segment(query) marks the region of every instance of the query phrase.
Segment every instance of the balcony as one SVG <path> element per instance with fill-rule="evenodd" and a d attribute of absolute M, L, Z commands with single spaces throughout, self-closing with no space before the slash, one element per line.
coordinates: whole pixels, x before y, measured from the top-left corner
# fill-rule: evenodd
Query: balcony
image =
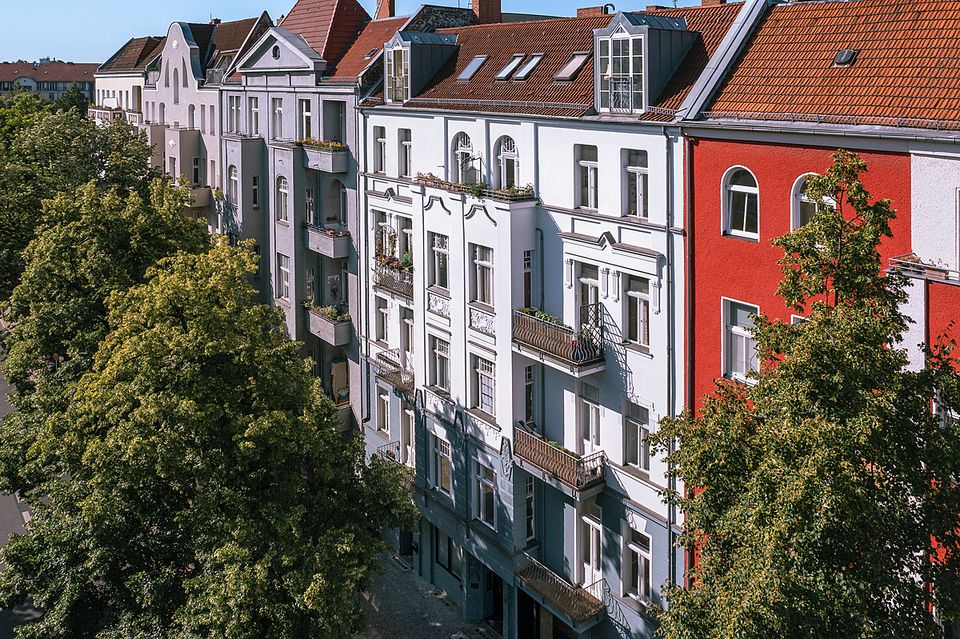
<path fill-rule="evenodd" d="M 348 170 L 349 162 L 349 149 L 338 142 L 319 142 L 308 139 L 300 141 L 305 153 L 306 168 L 333 174 L 343 173 Z"/>
<path fill-rule="evenodd" d="M 521 586 L 561 619 L 566 620 L 574 630 L 581 632 L 600 621 L 605 613 L 604 604 L 587 589 L 570 583 L 528 554 L 521 551 L 516 557 L 516 577 Z"/>
<path fill-rule="evenodd" d="M 414 291 L 413 270 L 390 262 L 380 261 L 375 265 L 374 282 L 374 286 L 381 289 L 400 295 L 412 301 L 414 298 Z"/>
<path fill-rule="evenodd" d="M 890 259 L 890 270 L 898 272 L 907 277 L 956 284 L 960 284 L 960 272 L 945 266 L 925 263 L 915 254 L 908 254 L 895 257 Z"/>
<path fill-rule="evenodd" d="M 582 456 L 562 448 L 523 428 L 515 427 L 513 431 L 513 442 L 515 456 L 520 459 L 522 468 L 538 476 L 547 483 L 556 487 L 573 496 L 600 485 L 604 481 L 605 453 L 601 451 Z"/>
<path fill-rule="evenodd" d="M 598 303 L 580 307 L 580 331 L 561 323 L 560 319 L 548 315 L 536 309 L 523 309 L 513 312 L 513 334 L 514 350 L 559 370 L 570 373 L 578 378 L 597 373 L 605 369 L 602 318 L 602 305 Z"/>
<path fill-rule="evenodd" d="M 350 257 L 352 245 L 350 233 L 327 228 L 307 223 L 307 244 L 309 249 L 323 256 L 335 259 L 341 259 Z"/>
<path fill-rule="evenodd" d="M 393 441 L 377 448 L 375 456 L 386 461 L 396 464 L 405 468 L 403 475 L 403 488 L 408 492 L 412 494 L 414 490 L 414 482 L 415 474 L 413 471 L 413 460 L 404 459 L 405 455 L 400 441 Z"/>
<path fill-rule="evenodd" d="M 128 123 L 135 126 L 140 126 L 143 122 L 143 113 L 136 111 L 126 111 L 125 116 Z"/>
<path fill-rule="evenodd" d="M 536 201 L 537 197 L 532 186 L 503 189 L 491 189 L 485 184 L 467 184 L 443 180 L 431 174 L 421 174 L 416 177 L 417 183 L 432 188 L 440 189 L 453 193 L 462 193 L 469 194 L 479 199 L 487 198 L 504 202 L 519 202 Z"/>
<path fill-rule="evenodd" d="M 211 86 L 221 85 L 223 82 L 225 70 L 224 68 L 214 68 L 206 70 L 205 84 Z"/>
<path fill-rule="evenodd" d="M 400 348 L 388 351 L 383 351 L 377 355 L 378 376 L 393 387 L 399 392 L 404 393 L 411 397 L 414 392 L 415 385 L 414 372 L 410 369 L 402 356 Z"/>
<path fill-rule="evenodd" d="M 212 205 L 213 201 L 212 189 L 208 186 L 194 186 L 190 188 L 190 198 L 187 204 L 187 208 L 195 208 L 202 209 L 210 207 Z"/>
<path fill-rule="evenodd" d="M 348 314 L 340 314 L 335 307 L 323 307 L 309 306 L 307 310 L 309 330 L 311 334 L 317 337 L 326 343 L 335 346 L 345 346 L 349 344 L 352 338 L 352 323 Z"/>
<path fill-rule="evenodd" d="M 92 106 L 88 108 L 88 115 L 99 123 L 106 125 L 118 120 L 124 119 L 124 113 L 123 109 L 106 107 Z"/>

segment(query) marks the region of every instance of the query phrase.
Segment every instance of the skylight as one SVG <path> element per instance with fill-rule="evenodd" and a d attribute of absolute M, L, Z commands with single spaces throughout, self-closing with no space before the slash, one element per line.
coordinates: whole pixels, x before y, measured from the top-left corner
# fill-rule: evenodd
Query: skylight
<path fill-rule="evenodd" d="M 513 77 L 514 80 L 526 80 L 543 58 L 543 54 L 534 54 L 526 61 Z"/>
<path fill-rule="evenodd" d="M 845 49 L 837 52 L 833 60 L 833 66 L 844 67 L 850 66 L 855 62 L 858 51 L 851 49 Z"/>
<path fill-rule="evenodd" d="M 476 73 L 488 58 L 486 55 L 480 55 L 473 58 L 459 75 L 457 79 L 460 81 L 470 81 Z"/>
<path fill-rule="evenodd" d="M 379 50 L 379 48 L 374 48 L 364 55 L 364 60 L 367 60 L 375 56 Z"/>
<path fill-rule="evenodd" d="M 508 79 L 526 57 L 526 54 L 515 54 L 508 63 L 495 77 L 496 80 L 504 80 Z"/>
<path fill-rule="evenodd" d="M 591 54 L 586 52 L 574 53 L 568 62 L 557 73 L 554 77 L 554 80 L 561 81 L 569 81 L 574 78 L 589 58 Z"/>

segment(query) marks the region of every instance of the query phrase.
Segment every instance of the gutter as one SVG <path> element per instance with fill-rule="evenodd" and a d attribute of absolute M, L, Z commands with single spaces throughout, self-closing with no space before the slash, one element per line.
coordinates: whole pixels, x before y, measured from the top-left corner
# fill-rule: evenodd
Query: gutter
<path fill-rule="evenodd" d="M 695 224 L 694 171 L 693 157 L 696 140 L 687 136 L 681 126 L 680 135 L 684 139 L 685 185 L 685 220 L 686 240 L 685 263 L 685 368 L 685 410 L 692 415 L 695 409 L 695 386 L 694 382 L 695 360 L 695 316 L 692 311 L 695 307 L 695 235 L 694 228 Z M 686 588 L 691 587 L 690 571 L 694 565 L 695 557 L 693 548 L 686 548 L 685 553 L 685 562 L 684 579 Z"/>

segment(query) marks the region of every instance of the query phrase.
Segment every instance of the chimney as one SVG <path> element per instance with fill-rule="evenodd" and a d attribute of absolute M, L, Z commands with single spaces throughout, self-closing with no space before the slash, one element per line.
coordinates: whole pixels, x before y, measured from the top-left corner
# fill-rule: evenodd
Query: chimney
<path fill-rule="evenodd" d="M 472 0 L 472 7 L 478 24 L 502 23 L 502 19 L 501 0 Z"/>
<path fill-rule="evenodd" d="M 376 15 L 376 19 L 393 18 L 396 14 L 395 0 L 378 0 Z"/>
<path fill-rule="evenodd" d="M 221 19 L 217 18 L 212 18 L 210 22 L 211 25 L 220 25 L 221 23 Z"/>
<path fill-rule="evenodd" d="M 607 4 L 599 6 L 577 8 L 577 18 L 590 17 L 594 17 L 608 15 L 610 14 L 611 10 L 615 8 L 613 4 Z"/>
<path fill-rule="evenodd" d="M 701 6 L 716 6 L 726 4 L 727 0 L 701 0 Z"/>

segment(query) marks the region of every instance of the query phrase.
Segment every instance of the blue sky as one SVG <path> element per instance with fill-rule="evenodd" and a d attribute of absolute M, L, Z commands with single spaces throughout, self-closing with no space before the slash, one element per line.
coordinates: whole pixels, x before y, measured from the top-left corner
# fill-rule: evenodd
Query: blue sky
<path fill-rule="evenodd" d="M 132 36 L 165 34 L 168 24 L 174 20 L 204 22 L 213 17 L 229 20 L 253 16 L 266 9 L 275 20 L 288 11 L 296 0 L 98 0 L 92 3 L 75 0 L 0 0 L 0 8 L 4 16 L 3 35 L 0 39 L 0 62 L 20 59 L 33 60 L 48 56 L 75 62 L 102 62 Z M 504 10 L 559 15 L 573 15 L 578 6 L 599 5 L 603 0 L 503 0 Z M 617 10 L 639 10 L 648 4 L 670 4 L 671 0 L 633 0 L 616 2 Z M 399 14 L 409 14 L 424 0 L 397 0 Z M 376 0 L 360 0 L 369 12 L 373 13 Z M 430 0 L 436 4 L 456 5 L 458 0 Z M 469 0 L 459 0 L 460 6 L 469 6 Z M 692 0 L 681 0 L 680 5 L 693 4 Z"/>

